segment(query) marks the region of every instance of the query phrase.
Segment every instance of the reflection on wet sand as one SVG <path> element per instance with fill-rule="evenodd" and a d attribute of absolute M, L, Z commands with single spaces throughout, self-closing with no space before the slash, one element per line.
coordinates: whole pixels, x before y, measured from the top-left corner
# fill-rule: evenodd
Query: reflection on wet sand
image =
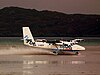
<path fill-rule="evenodd" d="M 56 60 L 52 61 L 45 61 L 47 60 L 41 61 L 40 60 L 38 61 L 26 60 L 22 61 L 0 61 L 0 65 L 1 65 L 5 64 L 3 65 L 7 64 L 9 65 L 10 64 L 17 64 L 30 65 L 40 65 L 53 64 L 85 64 L 85 61 L 54 61 Z"/>
<path fill-rule="evenodd" d="M 21 72 L 0 72 L 0 75 L 23 75 L 23 73 Z"/>
<path fill-rule="evenodd" d="M 85 64 L 85 61 L 77 60 L 73 61 L 75 60 L 61 60 L 63 59 L 59 60 L 54 60 L 56 59 L 50 60 L 41 60 L 39 56 L 38 55 L 39 59 L 37 61 L 36 59 L 34 60 L 35 57 L 38 57 L 36 55 L 34 58 L 34 56 L 19 56 L 21 57 L 17 56 L 19 57 L 17 58 L 10 56 L 11 57 L 7 56 L 7 58 L 4 60 L 5 59 L 1 60 L 0 61 L 0 68 L 1 66 L 0 71 L 0 75 L 33 75 L 34 73 L 34 69 L 35 69 L 41 66 L 43 67 L 43 66 L 47 68 L 52 67 L 56 66 L 54 67 L 56 67 L 57 64 L 59 66 L 60 65 L 64 66 L 62 65 L 69 65 L 67 64 L 71 65 L 72 63 L 72 65 L 77 64 Z M 56 74 L 46 74 L 49 75 L 58 75 Z M 43 70 L 47 70 L 45 69 L 40 69 Z M 20 59 L 20 60 L 17 59 L 21 58 Z M 57 58 L 59 59 L 58 56 Z M 63 75 L 65 74 L 60 74 Z M 65 56 L 64 57 L 65 59 Z M 7 59 L 8 58 L 8 61 Z M 38 70 L 37 71 L 38 73 Z"/>
<path fill-rule="evenodd" d="M 27 61 L 29 60 L 24 60 L 23 62 L 24 66 L 25 64 L 28 65 L 40 65 L 53 64 L 85 64 L 85 61 L 54 61 L 56 60 L 52 61 L 45 61 L 47 60 L 42 61 L 38 60 L 40 61 L 33 61 L 31 60 Z"/>

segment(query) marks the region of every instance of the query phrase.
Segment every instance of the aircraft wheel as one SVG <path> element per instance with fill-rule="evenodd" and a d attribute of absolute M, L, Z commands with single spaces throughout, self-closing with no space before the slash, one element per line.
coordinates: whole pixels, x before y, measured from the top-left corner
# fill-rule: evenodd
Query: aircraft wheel
<path fill-rule="evenodd" d="M 78 52 L 74 53 L 77 55 L 80 53 Z"/>
<path fill-rule="evenodd" d="M 53 50 L 54 55 L 58 55 L 58 52 L 54 51 Z"/>

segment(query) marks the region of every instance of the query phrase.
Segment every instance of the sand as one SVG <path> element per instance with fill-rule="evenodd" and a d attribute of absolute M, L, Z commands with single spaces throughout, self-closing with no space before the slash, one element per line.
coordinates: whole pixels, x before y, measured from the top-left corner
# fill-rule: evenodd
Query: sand
<path fill-rule="evenodd" d="M 100 75 L 100 46 L 85 46 L 86 50 L 85 51 L 81 51 L 79 55 L 59 55 L 55 56 L 48 50 L 46 50 L 38 49 L 26 46 L 20 45 L 13 45 L 11 46 L 0 46 L 0 75 Z"/>
<path fill-rule="evenodd" d="M 38 54 L 45 54 L 43 55 L 48 54 L 53 54 L 50 50 L 42 49 L 32 47 L 21 45 L 0 45 L 0 55 L 4 55 L 15 54 L 33 54 L 31 55 Z M 95 51 L 93 50 L 97 51 L 100 50 L 100 46 L 85 46 L 87 52 L 88 51 Z"/>

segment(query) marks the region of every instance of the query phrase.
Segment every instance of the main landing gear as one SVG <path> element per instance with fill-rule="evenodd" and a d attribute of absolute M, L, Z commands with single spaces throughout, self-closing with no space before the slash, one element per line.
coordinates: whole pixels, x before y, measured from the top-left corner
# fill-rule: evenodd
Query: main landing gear
<path fill-rule="evenodd" d="M 80 54 L 78 53 L 80 52 L 75 52 L 76 55 Z"/>
<path fill-rule="evenodd" d="M 58 55 L 58 51 L 53 51 L 54 55 Z"/>

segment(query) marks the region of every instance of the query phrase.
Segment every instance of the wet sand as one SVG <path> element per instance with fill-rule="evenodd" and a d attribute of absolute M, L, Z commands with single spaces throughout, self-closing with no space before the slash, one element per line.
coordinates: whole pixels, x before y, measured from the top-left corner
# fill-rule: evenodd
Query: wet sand
<path fill-rule="evenodd" d="M 3 46 L 4 45 L 0 46 L 0 75 L 100 75 L 100 46 L 84 46 L 86 47 L 86 51 L 81 51 L 79 55 L 56 55 L 58 56 L 53 55 L 50 51 L 46 50 L 38 49 L 35 48 L 34 50 L 32 47 L 22 46 L 24 45 L 19 46 L 21 45 Z"/>
<path fill-rule="evenodd" d="M 54 54 L 49 50 L 43 49 L 35 48 L 27 46 L 20 45 L 22 46 L 17 45 L 15 46 L 3 46 L 5 47 L 1 46 L 0 51 L 0 55 L 45 55 Z"/>

